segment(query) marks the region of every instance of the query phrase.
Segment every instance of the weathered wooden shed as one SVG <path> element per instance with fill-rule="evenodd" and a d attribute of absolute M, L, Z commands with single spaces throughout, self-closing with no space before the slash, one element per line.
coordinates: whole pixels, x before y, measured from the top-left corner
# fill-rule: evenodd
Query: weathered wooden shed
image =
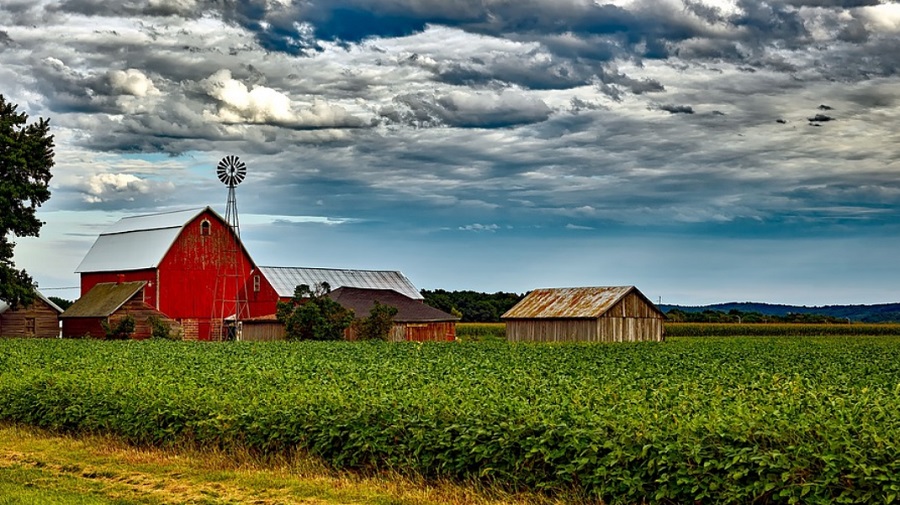
<path fill-rule="evenodd" d="M 664 315 L 649 299 L 633 286 L 605 287 L 545 288 L 532 291 L 501 317 L 506 323 L 507 340 L 517 342 L 527 341 L 548 342 L 577 341 L 592 342 L 659 341 L 664 339 Z"/>
<path fill-rule="evenodd" d="M 368 317 L 376 302 L 380 304 L 394 307 L 399 311 L 393 318 L 393 326 L 388 340 L 395 342 L 410 341 L 454 341 L 456 337 L 456 323 L 459 318 L 428 305 L 422 301 L 414 299 L 390 289 L 378 289 L 342 287 L 329 292 L 328 296 L 346 308 L 353 311 L 357 320 Z M 345 339 L 350 340 L 357 340 L 356 328 L 352 325 L 345 332 Z"/>
<path fill-rule="evenodd" d="M 13 310 L 7 302 L 0 301 L 0 337 L 22 337 L 55 338 L 60 337 L 60 327 L 59 316 L 64 312 L 61 308 L 36 290 L 34 302 L 26 306 L 20 306 Z"/>
<path fill-rule="evenodd" d="M 132 339 L 145 339 L 152 336 L 151 318 L 157 318 L 175 331 L 179 330 L 177 323 L 145 301 L 147 282 L 141 281 L 115 283 L 97 283 L 84 295 L 73 303 L 60 317 L 62 321 L 63 338 L 105 338 L 106 333 L 103 327 L 103 321 L 113 327 L 124 318 L 130 315 L 134 318 L 135 327 Z"/>

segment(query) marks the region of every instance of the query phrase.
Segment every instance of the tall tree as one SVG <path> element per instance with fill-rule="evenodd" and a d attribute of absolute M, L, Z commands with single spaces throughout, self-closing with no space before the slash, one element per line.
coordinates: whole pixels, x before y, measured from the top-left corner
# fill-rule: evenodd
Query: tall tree
<path fill-rule="evenodd" d="M 49 120 L 41 118 L 35 123 L 27 124 L 28 114 L 17 112 L 17 105 L 7 102 L 0 93 L 0 298 L 14 307 L 32 303 L 34 296 L 33 279 L 22 269 L 16 269 L 13 260 L 14 242 L 9 235 L 17 237 L 38 236 L 43 223 L 36 216 L 36 209 L 50 198 L 49 182 L 52 176 L 50 170 L 54 163 L 53 136 L 49 134 Z"/>

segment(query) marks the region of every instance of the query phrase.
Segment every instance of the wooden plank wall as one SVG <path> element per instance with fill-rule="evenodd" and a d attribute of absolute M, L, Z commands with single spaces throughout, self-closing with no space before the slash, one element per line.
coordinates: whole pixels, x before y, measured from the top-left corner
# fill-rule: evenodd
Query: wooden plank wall
<path fill-rule="evenodd" d="M 251 323 L 244 321 L 242 327 L 242 341 L 281 341 L 285 340 L 285 332 L 284 325 L 278 322 Z"/>
<path fill-rule="evenodd" d="M 553 342 L 576 341 L 600 341 L 597 332 L 597 319 L 512 319 L 506 321 L 507 340 L 514 342 Z"/>
<path fill-rule="evenodd" d="M 38 297 L 31 305 L 14 310 L 10 309 L 0 316 L 0 335 L 5 337 L 56 338 L 60 336 L 58 313 Z M 34 331 L 27 331 L 29 324 L 28 319 L 33 319 Z"/>

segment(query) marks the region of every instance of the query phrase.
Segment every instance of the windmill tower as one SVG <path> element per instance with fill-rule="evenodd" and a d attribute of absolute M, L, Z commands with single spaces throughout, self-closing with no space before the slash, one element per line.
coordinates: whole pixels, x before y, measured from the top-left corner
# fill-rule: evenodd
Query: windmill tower
<path fill-rule="evenodd" d="M 235 189 L 246 177 L 247 167 L 237 156 L 229 155 L 221 160 L 217 167 L 217 175 L 220 181 L 228 187 L 225 220 L 233 232 L 223 253 L 223 257 L 220 263 L 215 290 L 216 298 L 213 308 L 215 312 L 211 329 L 213 341 L 230 337 L 237 340 L 241 340 L 241 319 L 248 314 L 246 290 L 242 273 L 244 269 Z M 229 324 L 232 329 L 227 336 L 222 330 L 226 319 L 233 317 Z"/>

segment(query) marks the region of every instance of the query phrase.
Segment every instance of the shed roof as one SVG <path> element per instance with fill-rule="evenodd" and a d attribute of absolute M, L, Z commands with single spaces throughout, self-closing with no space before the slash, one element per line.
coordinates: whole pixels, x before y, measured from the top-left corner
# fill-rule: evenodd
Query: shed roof
<path fill-rule="evenodd" d="M 143 281 L 135 281 L 133 282 L 111 283 L 98 283 L 87 293 L 72 304 L 60 317 L 64 318 L 85 317 L 107 317 L 115 312 L 139 292 L 147 283 Z"/>
<path fill-rule="evenodd" d="M 210 207 L 208 207 L 122 218 L 102 232 L 77 268 L 75 273 L 126 271 L 157 268 L 184 228 L 201 214 L 207 211 L 224 223 L 224 219 Z"/>
<path fill-rule="evenodd" d="M 64 312 L 63 309 L 43 295 L 39 290 L 35 290 L 35 296 L 41 300 L 58 313 L 60 314 Z M 10 305 L 6 302 L 0 299 L 0 314 L 4 313 L 10 309 Z"/>
<path fill-rule="evenodd" d="M 397 308 L 398 312 L 392 319 L 396 322 L 434 322 L 457 321 L 459 318 L 430 306 L 419 300 L 414 299 L 392 290 L 384 289 L 373 289 L 349 287 L 341 287 L 330 292 L 328 296 L 346 308 L 352 309 L 357 317 L 362 318 L 367 317 L 374 306 L 376 301 L 381 304 Z"/>
<path fill-rule="evenodd" d="M 285 298 L 292 297 L 297 286 L 303 284 L 312 287 L 326 281 L 332 289 L 347 287 L 379 289 L 389 289 L 420 301 L 423 297 L 412 283 L 400 271 L 364 270 L 320 268 L 290 267 L 270 267 L 258 267 L 262 273 L 270 283 L 280 297 Z"/>
<path fill-rule="evenodd" d="M 529 293 L 517 304 L 500 317 L 504 319 L 559 318 L 599 318 L 629 293 L 635 292 L 658 312 L 660 311 L 634 286 L 612 286 L 608 287 L 541 288 L 536 289 Z"/>

